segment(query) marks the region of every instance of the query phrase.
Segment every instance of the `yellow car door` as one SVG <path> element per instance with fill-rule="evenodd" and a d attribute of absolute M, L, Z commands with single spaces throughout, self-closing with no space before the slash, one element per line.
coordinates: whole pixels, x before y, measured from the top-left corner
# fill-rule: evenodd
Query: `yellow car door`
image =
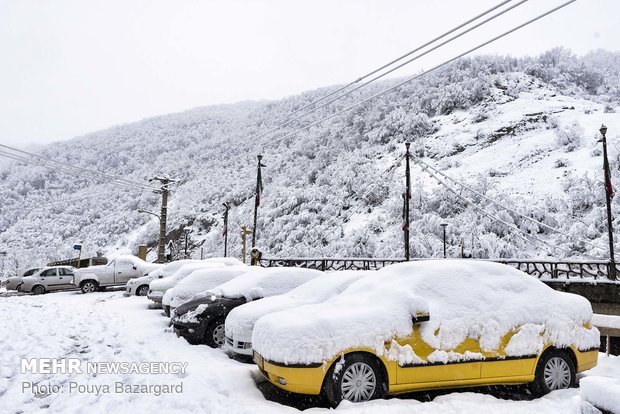
<path fill-rule="evenodd" d="M 416 325 L 410 337 L 396 341 L 401 348 L 409 346 L 420 360 L 408 361 L 399 361 L 397 368 L 397 384 L 415 384 L 417 388 L 423 388 L 422 383 L 435 386 L 465 384 L 469 382 L 480 380 L 482 361 L 473 354 L 480 354 L 480 347 L 477 341 L 469 338 L 450 352 L 437 351 L 422 340 L 419 330 L 419 326 Z M 465 351 L 470 351 L 466 358 Z"/>

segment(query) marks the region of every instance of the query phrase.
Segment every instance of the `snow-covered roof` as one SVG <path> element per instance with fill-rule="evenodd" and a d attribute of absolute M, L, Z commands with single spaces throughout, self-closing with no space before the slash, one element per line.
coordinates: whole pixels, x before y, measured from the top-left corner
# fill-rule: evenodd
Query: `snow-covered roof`
<path fill-rule="evenodd" d="M 400 263 L 379 270 L 375 276 L 366 277 L 350 285 L 343 293 L 324 302 L 266 315 L 256 322 L 252 338 L 253 348 L 266 358 L 286 363 L 315 363 L 330 359 L 342 352 L 353 347 L 367 347 L 373 349 L 380 355 L 385 351 L 384 343 L 395 338 L 408 336 L 412 330 L 412 315 L 430 313 L 430 321 L 420 323 L 421 338 L 436 350 L 451 351 L 469 337 L 478 340 L 483 351 L 490 352 L 499 349 L 502 337 L 514 329 L 518 329 L 504 350 L 509 355 L 521 355 L 537 353 L 547 341 L 562 346 L 574 344 L 585 350 L 599 345 L 598 330 L 584 328 L 583 324 L 590 321 L 592 314 L 591 304 L 584 297 L 555 291 L 536 279 L 509 266 L 490 262 L 457 260 L 443 260 Z"/>
<path fill-rule="evenodd" d="M 313 269 L 293 268 L 254 268 L 250 271 L 209 291 L 209 294 L 231 298 L 235 298 L 244 297 L 249 300 L 281 294 L 289 291 L 323 274 L 322 272 Z"/>
<path fill-rule="evenodd" d="M 266 298 L 237 307 L 230 312 L 226 319 L 226 334 L 238 341 L 250 342 L 254 322 L 266 314 L 306 304 L 319 303 L 339 294 L 353 282 L 365 276 L 377 273 L 370 271 L 342 271 L 340 272 L 329 272 L 317 277 L 286 293 Z"/>

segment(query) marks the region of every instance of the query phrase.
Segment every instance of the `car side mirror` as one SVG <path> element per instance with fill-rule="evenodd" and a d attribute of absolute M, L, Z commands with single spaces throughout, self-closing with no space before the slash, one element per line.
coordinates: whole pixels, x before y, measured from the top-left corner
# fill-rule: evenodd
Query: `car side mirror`
<path fill-rule="evenodd" d="M 413 324 L 419 323 L 421 322 L 425 322 L 430 320 L 430 315 L 428 314 L 417 314 L 413 316 L 412 315 L 412 320 Z"/>

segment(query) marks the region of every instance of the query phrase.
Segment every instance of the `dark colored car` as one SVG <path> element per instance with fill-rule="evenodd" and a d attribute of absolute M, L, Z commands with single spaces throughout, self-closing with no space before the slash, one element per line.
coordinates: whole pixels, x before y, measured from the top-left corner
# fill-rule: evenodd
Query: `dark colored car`
<path fill-rule="evenodd" d="M 226 317 L 231 310 L 247 302 L 245 298 L 210 297 L 193 300 L 182 305 L 175 309 L 175 316 L 173 319 L 173 325 L 176 335 L 184 337 L 190 344 L 199 344 L 203 343 L 214 348 L 220 347 L 224 344 L 225 338 L 225 321 Z"/>
<path fill-rule="evenodd" d="M 256 267 L 251 270 L 211 290 L 204 291 L 193 299 L 176 308 L 174 312 L 172 322 L 175 333 L 186 338 L 192 344 L 204 343 L 212 347 L 222 347 L 225 342 L 225 321 L 228 314 L 235 308 L 248 302 L 285 293 L 324 273 L 310 269 L 288 268 L 273 268 L 265 269 Z"/>

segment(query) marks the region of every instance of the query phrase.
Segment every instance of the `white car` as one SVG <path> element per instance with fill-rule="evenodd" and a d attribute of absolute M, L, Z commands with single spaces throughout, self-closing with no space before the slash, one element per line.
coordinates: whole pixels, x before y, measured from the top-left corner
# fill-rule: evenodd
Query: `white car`
<path fill-rule="evenodd" d="M 126 289 L 124 293 L 125 296 L 130 296 L 134 295 L 141 296 L 147 296 L 150 282 L 157 279 L 161 279 L 172 275 L 181 268 L 185 264 L 200 262 L 199 260 L 193 260 L 189 259 L 187 260 L 181 260 L 172 262 L 165 264 L 161 264 L 160 267 L 144 276 L 129 280 L 126 285 Z"/>
<path fill-rule="evenodd" d="M 155 302 L 157 304 L 161 304 L 164 295 L 167 290 L 175 285 L 181 280 L 196 270 L 212 267 L 237 266 L 246 266 L 240 261 L 233 258 L 211 258 L 204 260 L 200 260 L 182 265 L 174 274 L 169 277 L 153 280 L 149 285 L 148 298 Z"/>
<path fill-rule="evenodd" d="M 124 286 L 130 279 L 140 277 L 147 273 L 160 267 L 162 265 L 147 262 L 142 260 L 137 257 L 128 255 L 119 255 L 105 265 L 92 266 L 84 269 L 78 269 L 75 273 L 75 286 L 79 287 L 83 293 L 89 293 L 112 286 Z"/>
<path fill-rule="evenodd" d="M 40 267 L 35 267 L 37 268 L 32 268 L 28 269 L 20 276 L 9 277 L 6 283 L 6 289 L 9 290 L 14 290 L 19 291 L 20 286 L 22 283 L 22 279 L 25 277 L 33 275 L 33 274 L 41 269 Z"/>
<path fill-rule="evenodd" d="M 315 278 L 284 294 L 270 297 L 257 301 L 250 302 L 235 308 L 228 315 L 225 322 L 226 345 L 236 359 L 252 359 L 251 339 L 254 325 L 260 317 L 273 312 L 289 309 L 303 305 L 319 303 L 339 294 L 343 291 L 352 283 L 365 276 L 376 275 L 376 271 L 340 271 L 338 272 L 330 272 Z"/>
<path fill-rule="evenodd" d="M 171 316 L 175 308 L 192 299 L 194 295 L 203 291 L 214 288 L 244 273 L 248 272 L 249 267 L 245 265 L 241 266 L 231 266 L 212 268 L 207 268 L 196 270 L 180 281 L 173 287 L 167 290 L 162 299 L 162 306 L 167 315 Z"/>
<path fill-rule="evenodd" d="M 42 294 L 50 291 L 71 289 L 75 289 L 74 280 L 74 268 L 70 266 L 53 266 L 49 267 L 45 267 L 35 272 L 31 275 L 22 278 L 22 282 L 19 287 L 19 291 L 28 293 L 30 292 L 34 294 Z"/>

